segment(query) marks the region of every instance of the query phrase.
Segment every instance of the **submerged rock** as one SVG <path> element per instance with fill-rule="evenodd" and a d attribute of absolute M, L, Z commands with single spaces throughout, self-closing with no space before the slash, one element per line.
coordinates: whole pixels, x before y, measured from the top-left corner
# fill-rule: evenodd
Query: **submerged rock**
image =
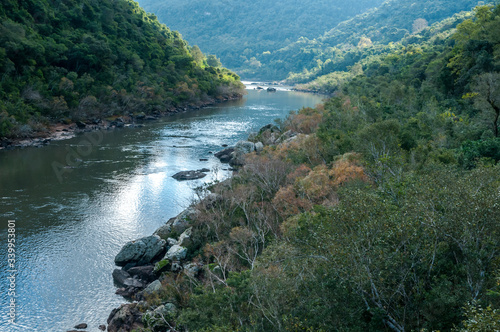
<path fill-rule="evenodd" d="M 207 175 L 203 172 L 197 171 L 182 171 L 177 173 L 172 176 L 173 178 L 180 181 L 187 180 L 193 180 L 202 178 L 206 176 Z"/>
<path fill-rule="evenodd" d="M 79 324 L 73 327 L 76 329 L 85 329 L 89 326 L 85 323 L 80 323 L 82 324 Z"/>

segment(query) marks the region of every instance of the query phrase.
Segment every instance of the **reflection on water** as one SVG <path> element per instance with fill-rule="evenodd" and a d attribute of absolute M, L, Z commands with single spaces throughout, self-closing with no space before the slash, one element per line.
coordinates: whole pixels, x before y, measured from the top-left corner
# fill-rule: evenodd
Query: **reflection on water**
<path fill-rule="evenodd" d="M 150 234 L 163 223 L 186 207 L 193 198 L 193 189 L 201 184 L 230 176 L 226 168 L 210 153 L 220 150 L 222 144 L 232 144 L 276 118 L 283 117 L 290 111 L 305 106 L 313 106 L 322 100 L 319 96 L 290 92 L 268 93 L 264 91 L 251 91 L 243 100 L 224 103 L 197 112 L 182 114 L 135 129 L 129 128 L 103 132 L 98 144 L 88 144 L 88 137 L 81 136 L 40 148 L 29 148 L 11 151 L 0 151 L 0 257 L 0 331 L 65 331 L 82 322 L 89 323 L 88 331 L 98 331 L 97 326 L 105 323 L 110 310 L 125 301 L 115 294 L 111 274 L 114 267 L 114 256 L 125 242 Z M 16 280 L 17 328 L 7 323 L 8 300 L 7 261 L 7 223 L 9 219 L 16 220 L 16 265 L 18 271 Z M 203 179 L 185 182 L 177 182 L 171 176 L 179 171 L 210 167 L 212 171 Z M 70 159 L 76 165 L 72 168 L 59 168 L 59 177 L 53 165 L 67 165 L 67 157 L 73 151 L 85 152 L 79 160 Z"/>

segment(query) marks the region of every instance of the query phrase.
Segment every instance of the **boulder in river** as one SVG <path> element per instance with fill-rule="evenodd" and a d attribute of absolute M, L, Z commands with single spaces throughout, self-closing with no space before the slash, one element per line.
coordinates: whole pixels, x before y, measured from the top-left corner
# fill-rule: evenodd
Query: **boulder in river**
<path fill-rule="evenodd" d="M 112 274 L 114 280 L 117 285 L 123 286 L 126 279 L 131 278 L 131 275 L 127 272 L 121 269 L 115 269 Z"/>
<path fill-rule="evenodd" d="M 193 180 L 202 178 L 206 176 L 207 175 L 203 172 L 201 172 L 196 170 L 193 170 L 189 171 L 182 171 L 177 173 L 172 176 L 173 178 L 180 181 L 187 180 Z"/>
<path fill-rule="evenodd" d="M 115 257 L 115 264 L 119 266 L 124 266 L 130 263 L 134 263 L 136 265 L 142 265 L 150 263 L 157 257 L 161 255 L 165 250 L 166 242 L 156 235 L 152 235 L 144 238 L 126 243 L 121 250 Z"/>
<path fill-rule="evenodd" d="M 122 296 L 125 298 L 130 299 L 138 292 L 141 290 L 139 288 L 129 287 L 124 287 L 116 290 L 115 294 Z"/>
<path fill-rule="evenodd" d="M 222 163 L 229 163 L 232 157 L 231 156 L 234 150 L 234 148 L 228 148 L 223 150 L 222 150 L 214 154 L 214 156 L 218 158 Z"/>
<path fill-rule="evenodd" d="M 137 289 L 143 288 L 146 286 L 143 282 L 137 279 L 133 278 L 129 278 L 125 279 L 124 282 L 123 282 L 125 286 L 130 287 L 139 288 Z"/>
<path fill-rule="evenodd" d="M 141 266 L 133 267 L 126 271 L 128 272 L 130 276 L 134 277 L 146 282 L 150 282 L 154 280 L 156 276 L 154 272 L 154 266 L 152 265 L 147 265 L 145 266 Z"/>
<path fill-rule="evenodd" d="M 81 323 L 75 326 L 73 327 L 76 329 L 85 329 L 89 326 L 85 323 Z"/>

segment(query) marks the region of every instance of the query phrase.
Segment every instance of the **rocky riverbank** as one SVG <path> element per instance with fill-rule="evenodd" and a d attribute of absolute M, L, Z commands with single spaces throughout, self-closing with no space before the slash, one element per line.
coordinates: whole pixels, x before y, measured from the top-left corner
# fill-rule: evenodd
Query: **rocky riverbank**
<path fill-rule="evenodd" d="M 80 133 L 89 132 L 99 130 L 110 130 L 118 128 L 131 127 L 142 127 L 146 122 L 181 113 L 198 110 L 205 107 L 227 101 L 240 99 L 241 95 L 237 97 L 214 99 L 196 105 L 192 105 L 168 109 L 164 111 L 159 111 L 152 114 L 138 113 L 116 116 L 105 119 L 96 119 L 85 121 L 77 121 L 73 123 L 62 123 L 52 124 L 43 130 L 32 134 L 28 137 L 22 137 L 12 138 L 0 137 L 0 150 L 4 149 L 8 150 L 17 148 L 30 147 L 39 147 L 47 145 L 52 141 L 57 141 L 71 138 Z"/>
<path fill-rule="evenodd" d="M 170 317 L 174 317 L 178 309 L 174 303 L 159 301 L 162 290 L 169 283 L 180 278 L 203 279 L 207 268 L 197 257 L 196 246 L 193 239 L 200 237 L 195 234 L 192 225 L 201 217 L 203 209 L 209 209 L 222 199 L 217 194 L 212 192 L 176 216 L 170 219 L 150 236 L 145 237 L 126 243 L 115 257 L 115 264 L 119 267 L 113 271 L 113 278 L 117 288 L 116 292 L 131 302 L 122 305 L 111 312 L 107 321 L 107 330 L 111 332 L 126 332 L 147 327 L 153 330 L 170 331 L 176 331 L 175 326 L 169 325 Z M 276 126 L 266 125 L 257 133 L 251 134 L 248 141 L 240 141 L 233 147 L 229 147 L 215 154 L 223 163 L 228 163 L 235 168 L 244 167 L 245 163 L 245 156 L 250 153 L 261 153 L 266 145 L 272 145 L 293 140 L 297 135 L 290 131 L 283 133 Z M 229 178 L 225 182 L 228 186 L 234 178 Z"/>

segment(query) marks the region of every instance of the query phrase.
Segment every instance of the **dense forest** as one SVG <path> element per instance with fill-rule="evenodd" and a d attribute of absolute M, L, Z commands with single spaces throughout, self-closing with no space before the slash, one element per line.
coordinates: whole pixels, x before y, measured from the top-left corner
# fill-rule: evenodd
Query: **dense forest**
<path fill-rule="evenodd" d="M 443 20 L 463 11 L 469 11 L 479 3 L 477 0 L 441 0 L 435 1 L 387 0 L 379 7 L 342 23 L 314 39 L 301 38 L 297 41 L 274 53 L 256 58 L 263 64 L 260 70 L 274 72 L 281 78 L 288 77 L 289 82 L 307 82 L 319 76 L 336 71 L 344 71 L 366 55 L 379 52 L 383 46 L 391 46 L 391 43 L 399 42 L 402 38 L 410 39 L 410 43 L 414 42 L 411 37 L 424 30 L 427 26 Z M 282 62 L 281 59 L 289 59 Z"/>
<path fill-rule="evenodd" d="M 29 137 L 46 131 L 47 126 L 54 122 L 95 121 L 116 115 L 139 113 L 165 112 L 181 106 L 205 104 L 216 99 L 228 99 L 242 94 L 242 87 L 237 75 L 220 67 L 216 61 L 210 61 L 196 48 L 190 48 L 180 35 L 159 23 L 154 15 L 148 14 L 133 1 L 123 0 L 112 1 L 74 0 L 5 0 L 0 5 L 0 137 Z"/>
<path fill-rule="evenodd" d="M 178 308 L 160 319 L 150 312 L 142 317 L 147 331 L 493 331 L 500 330 L 500 143 L 499 126 L 500 104 L 500 5 L 479 7 L 464 17 L 452 34 L 431 37 L 425 47 L 410 44 L 394 50 L 361 68 L 355 77 L 338 88 L 336 94 L 323 105 L 303 109 L 251 136 L 252 141 L 265 143 L 264 151 L 245 155 L 245 164 L 232 179 L 200 188 L 212 194 L 191 207 L 197 210 L 188 219 L 193 232 L 187 243 L 189 261 L 204 267 L 199 277 L 185 273 L 165 272 L 160 279 L 164 288 L 146 298 L 151 307 L 170 302 Z"/>
<path fill-rule="evenodd" d="M 192 1 L 170 0 L 138 0 L 139 4 L 149 12 L 155 13 L 161 21 L 171 28 L 179 31 L 190 44 L 199 46 L 203 52 L 214 54 L 221 59 L 223 65 L 249 77 L 256 77 L 262 74 L 259 70 L 261 58 L 282 48 L 302 37 L 312 39 L 335 27 L 339 23 L 365 11 L 381 4 L 384 0 L 366 0 L 352 1 L 330 0 L 300 0 L 274 1 L 260 0 L 250 1 L 240 0 L 234 1 L 220 0 L 210 1 L 196 0 Z M 273 72 L 268 72 L 266 78 L 273 79 L 280 78 Z M 292 60 L 282 56 L 281 61 L 286 62 Z"/>
<path fill-rule="evenodd" d="M 260 79 L 281 80 L 286 79 L 290 83 L 304 83 L 326 74 L 337 71 L 345 71 L 367 54 L 381 52 L 384 47 L 420 32 L 428 26 L 441 21 L 463 11 L 469 11 L 478 4 L 479 0 L 423 0 L 419 1 L 407 0 L 368 1 L 346 2 L 317 1 L 269 2 L 264 0 L 251 2 L 234 2 L 218 1 L 209 3 L 201 1 L 177 1 L 139 0 L 140 4 L 148 11 L 156 13 L 161 21 L 178 30 L 191 44 L 200 46 L 203 51 L 216 54 L 225 66 L 234 70 L 246 79 Z M 492 3 L 496 1 L 480 1 L 484 3 Z"/>

